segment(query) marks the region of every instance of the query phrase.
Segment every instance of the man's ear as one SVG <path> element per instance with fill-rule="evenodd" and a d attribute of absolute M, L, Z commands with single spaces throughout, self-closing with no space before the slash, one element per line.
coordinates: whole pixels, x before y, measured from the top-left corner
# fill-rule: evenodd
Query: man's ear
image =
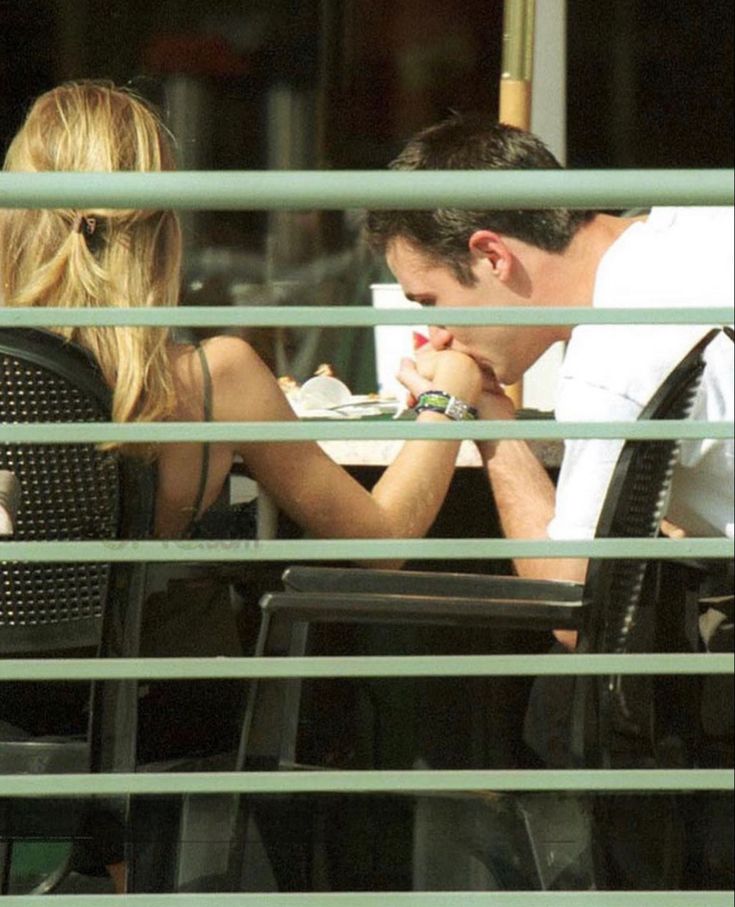
<path fill-rule="evenodd" d="M 510 274 L 513 258 L 512 254 L 500 235 L 490 230 L 477 230 L 471 236 L 468 243 L 470 251 L 476 258 L 484 260 L 489 264 L 495 276 L 503 280 L 507 280 Z"/>

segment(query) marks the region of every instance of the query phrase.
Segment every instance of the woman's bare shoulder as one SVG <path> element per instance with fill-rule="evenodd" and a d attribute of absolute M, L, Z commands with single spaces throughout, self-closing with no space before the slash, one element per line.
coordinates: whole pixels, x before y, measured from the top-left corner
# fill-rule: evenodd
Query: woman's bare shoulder
<path fill-rule="evenodd" d="M 216 411 L 221 414 L 220 418 L 241 419 L 284 419 L 293 418 L 293 413 L 274 375 L 253 347 L 239 337 L 223 336 L 206 341 L 204 348 L 212 378 Z"/>
<path fill-rule="evenodd" d="M 274 377 L 256 351 L 243 339 L 231 336 L 218 336 L 205 341 L 203 347 L 215 392 L 220 394 L 235 393 L 242 387 L 245 380 L 251 388 L 257 388 L 259 392 L 265 392 L 270 386 L 276 384 Z"/>
<path fill-rule="evenodd" d="M 239 337 L 227 335 L 219 335 L 206 340 L 202 345 L 211 370 L 220 369 L 224 371 L 231 369 L 238 369 L 261 359 L 249 343 Z"/>
<path fill-rule="evenodd" d="M 237 337 L 221 335 L 208 339 L 201 344 L 211 378 L 214 410 L 218 420 L 235 420 L 264 418 L 261 408 L 265 407 L 266 412 L 279 412 L 282 417 L 289 417 L 290 410 L 273 375 L 255 350 L 245 341 Z M 203 379 L 201 362 L 196 346 L 182 345 L 179 349 L 171 348 L 172 365 L 178 386 L 177 397 L 200 400 L 203 392 Z"/>

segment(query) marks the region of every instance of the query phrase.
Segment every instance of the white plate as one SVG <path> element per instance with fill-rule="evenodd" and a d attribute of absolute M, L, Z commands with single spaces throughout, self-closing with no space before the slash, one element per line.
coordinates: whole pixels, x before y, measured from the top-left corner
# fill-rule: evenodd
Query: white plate
<path fill-rule="evenodd" d="M 377 397 L 373 395 L 352 395 L 349 400 L 344 403 L 324 409 L 303 409 L 296 403 L 294 407 L 300 418 L 341 419 L 356 419 L 383 416 L 394 416 L 403 410 L 403 404 L 399 401 L 392 397 Z"/>
<path fill-rule="evenodd" d="M 368 395 L 363 396 L 354 396 L 349 402 L 336 406 L 330 407 L 331 411 L 340 413 L 345 418 L 363 418 L 368 416 L 395 415 L 403 408 L 402 404 L 393 397 L 379 398 Z"/>

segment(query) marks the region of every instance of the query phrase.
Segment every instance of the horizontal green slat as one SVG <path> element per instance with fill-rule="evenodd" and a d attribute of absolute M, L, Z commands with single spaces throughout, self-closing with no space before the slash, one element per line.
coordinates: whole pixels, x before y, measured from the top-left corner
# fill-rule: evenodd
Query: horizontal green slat
<path fill-rule="evenodd" d="M 373 656 L 340 656 L 277 658 L 237 658 L 233 657 L 96 659 L 61 658 L 53 659 L 0 659 L 0 681 L 32 681 L 114 679 L 276 678 L 299 677 L 394 677 L 543 676 L 628 674 L 647 675 L 726 674 L 733 672 L 733 656 L 728 654 L 569 654 L 561 658 L 557 655 Z"/>
<path fill-rule="evenodd" d="M 733 541 L 722 538 L 647 539 L 597 539 L 586 541 L 517 540 L 468 538 L 464 539 L 408 539 L 258 540 L 96 541 L 0 542 L 0 561 L 114 562 L 247 561 L 401 559 L 430 558 L 445 559 L 503 559 L 519 557 L 581 557 L 647 559 L 707 558 L 724 559 L 733 557 Z"/>
<path fill-rule="evenodd" d="M 417 317 L 416 309 L 379 309 L 362 306 L 241 306 L 109 309 L 0 308 L 0 325 L 15 327 L 113 325 L 141 325 L 189 327 L 200 326 L 297 326 L 364 327 L 379 324 L 401 325 L 415 324 Z M 733 307 L 708 306 L 673 308 L 621 308 L 540 307 L 458 308 L 452 310 L 452 325 L 495 324 L 541 325 L 614 324 L 682 324 L 721 325 L 733 322 Z M 423 308 L 419 319 L 425 324 L 445 324 L 446 310 Z"/>
<path fill-rule="evenodd" d="M 82 898 L 78 895 L 53 894 L 53 907 L 167 907 L 733 907 L 733 891 L 661 891 L 627 892 L 605 891 L 577 892 L 555 891 L 479 892 L 461 891 L 457 892 L 386 892 L 265 894 L 261 893 L 201 893 L 110 895 L 88 894 Z M 47 907 L 47 896 L 7 896 L 3 902 L 6 907 Z"/>
<path fill-rule="evenodd" d="M 449 770 L 238 772 L 196 772 L 0 775 L 0 796 L 15 797 L 60 796 L 88 796 L 202 793 L 305 793 L 354 792 L 366 793 L 448 791 L 557 791 L 578 790 L 608 792 L 733 790 L 734 784 L 733 771 L 725 769 L 694 769 L 554 770 Z"/>
<path fill-rule="evenodd" d="M 92 442 L 253 441 L 340 440 L 385 440 L 418 439 L 441 440 L 522 438 L 532 440 L 608 438 L 653 439 L 730 438 L 733 433 L 733 421 L 708 422 L 703 420 L 657 420 L 598 422 L 557 422 L 553 420 L 486 420 L 435 424 L 396 420 L 308 420 L 276 422 L 85 423 L 42 423 L 2 424 L 2 443 L 57 443 L 62 444 Z"/>
<path fill-rule="evenodd" d="M 734 198 L 732 169 L 660 170 L 489 171 L 188 171 L 156 173 L 0 173 L 0 207 L 157 208 L 228 210 L 338 209 L 355 207 L 420 209 L 441 206 L 475 209 L 482 206 L 500 208 L 600 207 L 604 208 L 658 205 L 730 205 Z"/>
<path fill-rule="evenodd" d="M 285 894 L 273 893 L 201 893 L 110 895 L 87 894 L 82 898 L 78 895 L 53 894 L 53 907 L 167 907 L 733 907 L 733 892 L 723 891 L 588 891 L 577 892 L 555 891 L 479 892 L 461 891 L 457 892 L 406 892 L 304 893 Z M 48 907 L 47 896 L 7 896 L 3 902 L 6 907 Z"/>

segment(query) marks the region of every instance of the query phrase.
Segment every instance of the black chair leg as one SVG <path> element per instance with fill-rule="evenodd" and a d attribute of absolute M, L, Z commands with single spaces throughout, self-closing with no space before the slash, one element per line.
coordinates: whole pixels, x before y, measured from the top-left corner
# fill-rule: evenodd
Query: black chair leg
<path fill-rule="evenodd" d="M 0 840 L 0 896 L 4 896 L 8 894 L 10 882 L 10 878 L 12 858 L 13 842 L 10 840 Z"/>

